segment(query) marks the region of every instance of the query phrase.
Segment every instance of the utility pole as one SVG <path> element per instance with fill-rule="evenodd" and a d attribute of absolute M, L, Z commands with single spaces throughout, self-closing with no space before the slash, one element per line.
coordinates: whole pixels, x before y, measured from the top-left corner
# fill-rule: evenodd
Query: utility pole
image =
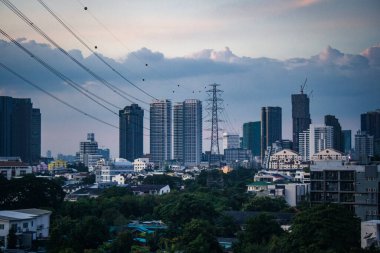
<path fill-rule="evenodd" d="M 212 87 L 213 88 L 206 91 L 210 97 L 206 100 L 208 101 L 208 105 L 207 110 L 211 111 L 211 120 L 206 120 L 209 122 L 211 121 L 211 143 L 210 147 L 209 166 L 217 164 L 217 166 L 220 166 L 220 160 L 219 137 L 219 129 L 218 124 L 221 120 L 218 119 L 218 110 L 222 110 L 221 104 L 223 100 L 221 97 L 221 93 L 224 92 L 216 87 L 220 86 L 221 85 L 213 83 L 215 84 L 213 84 L 208 85 Z M 214 157 L 218 158 L 217 159 L 211 159 Z"/>

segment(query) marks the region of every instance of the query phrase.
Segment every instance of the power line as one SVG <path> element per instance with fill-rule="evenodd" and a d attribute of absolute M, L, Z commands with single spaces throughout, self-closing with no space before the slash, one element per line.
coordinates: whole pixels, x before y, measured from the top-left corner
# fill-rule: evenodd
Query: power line
<path fill-rule="evenodd" d="M 17 41 L 0 28 L 0 33 L 2 34 L 22 50 L 36 61 L 38 62 L 47 69 L 66 83 L 68 84 L 82 94 L 97 104 L 109 111 L 113 114 L 118 115 L 115 112 L 103 104 L 93 98 L 85 92 L 81 89 L 83 89 L 80 85 L 76 83 L 53 67 L 48 64 L 40 58 L 32 53 L 27 49 L 24 47 Z M 95 95 L 98 98 L 105 102 L 110 103 L 109 102 Z M 112 105 L 115 106 L 116 108 L 116 105 Z M 94 93 L 89 93 L 92 94 Z"/>
<path fill-rule="evenodd" d="M 97 117 L 85 112 L 82 110 L 59 98 L 56 96 L 30 81 L 2 63 L 3 62 L 0 62 L 0 66 L 11 73 L 19 78 L 28 84 L 41 91 L 58 101 L 63 104 L 80 113 L 99 122 L 117 129 L 119 129 L 118 127 L 109 123 L 98 118 Z"/>
<path fill-rule="evenodd" d="M 67 31 L 68 31 L 84 46 L 91 52 L 103 63 L 120 77 L 127 82 L 142 92 L 146 95 L 154 99 L 158 99 L 153 96 L 135 84 L 118 71 L 101 57 L 91 48 L 71 29 L 62 21 L 62 19 L 57 16 L 43 1 L 44 0 L 38 0 L 39 3 L 57 20 L 61 25 L 65 27 Z"/>
<path fill-rule="evenodd" d="M 134 103 L 132 100 L 125 96 L 133 97 L 132 98 L 145 104 L 149 104 L 148 103 L 133 96 L 121 90 L 115 86 L 111 84 L 104 79 L 102 78 L 87 67 L 81 63 L 65 50 L 60 46 L 52 39 L 37 26 L 25 15 L 16 7 L 11 3 L 7 0 L 1 0 L 6 6 L 26 23 L 43 37 L 51 43 L 65 55 L 71 60 L 77 64 L 80 67 L 115 93 L 132 103 Z"/>

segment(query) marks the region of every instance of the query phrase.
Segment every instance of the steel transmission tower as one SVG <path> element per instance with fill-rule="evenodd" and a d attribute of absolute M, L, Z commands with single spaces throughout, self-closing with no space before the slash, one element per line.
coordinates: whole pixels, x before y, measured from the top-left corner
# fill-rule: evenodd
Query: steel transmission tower
<path fill-rule="evenodd" d="M 209 110 L 211 115 L 211 120 L 206 120 L 211 123 L 211 135 L 210 139 L 211 139 L 210 151 L 209 162 L 209 166 L 210 166 L 214 164 L 220 165 L 220 160 L 219 137 L 219 133 L 218 122 L 222 122 L 218 118 L 218 110 L 222 110 L 221 104 L 223 100 L 221 97 L 222 90 L 216 88 L 221 85 L 213 83 L 215 84 L 213 84 L 208 85 L 212 87 L 213 88 L 206 91 L 210 97 L 206 100 L 208 101 L 208 105 L 207 110 Z"/>

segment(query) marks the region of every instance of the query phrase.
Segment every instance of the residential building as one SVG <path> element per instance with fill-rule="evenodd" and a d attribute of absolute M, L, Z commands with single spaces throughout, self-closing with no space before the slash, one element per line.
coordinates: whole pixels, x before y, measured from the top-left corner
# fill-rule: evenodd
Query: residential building
<path fill-rule="evenodd" d="M 143 125 L 144 113 L 143 109 L 136 104 L 132 104 L 119 111 L 119 154 L 120 158 L 124 158 L 130 161 L 142 157 L 143 153 Z"/>
<path fill-rule="evenodd" d="M 154 168 L 154 164 L 149 161 L 149 158 L 137 158 L 139 159 L 135 159 L 133 163 L 135 173 L 136 172 L 140 172 L 147 169 L 152 169 Z"/>
<path fill-rule="evenodd" d="M 127 160 L 122 158 L 116 158 L 110 161 L 101 160 L 97 165 L 95 168 L 96 182 L 97 183 L 108 183 L 113 182 L 114 177 L 121 174 L 128 174 L 133 172 L 134 171 L 133 166 L 133 164 Z"/>
<path fill-rule="evenodd" d="M 333 146 L 333 127 L 329 126 L 323 126 L 325 125 L 318 126 L 310 123 L 309 129 L 300 133 L 299 140 L 299 152 L 302 157 L 303 161 L 309 161 L 314 154 L 319 152 L 325 149 L 332 148 Z"/>
<path fill-rule="evenodd" d="M 310 168 L 311 178 L 311 189 L 310 198 L 312 204 L 319 204 L 329 202 L 342 204 L 353 210 L 362 221 L 365 221 L 379 218 L 379 212 L 380 208 L 378 195 L 380 191 L 379 187 L 380 183 L 380 165 L 367 165 L 349 164 L 341 161 L 327 160 L 323 161 L 313 162 Z"/>
<path fill-rule="evenodd" d="M 266 148 L 276 141 L 282 139 L 282 111 L 281 107 L 262 107 L 261 112 L 261 160 L 263 160 L 265 153 Z"/>
<path fill-rule="evenodd" d="M 356 135 L 355 136 L 355 154 L 356 160 L 367 164 L 374 155 L 373 150 L 374 152 L 374 136 L 370 135 L 363 131 L 358 131 Z"/>
<path fill-rule="evenodd" d="M 343 151 L 346 155 L 350 153 L 352 148 L 352 135 L 351 130 L 342 130 L 343 140 Z"/>
<path fill-rule="evenodd" d="M 9 180 L 16 177 L 21 177 L 27 174 L 32 174 L 32 167 L 28 165 L 30 164 L 24 163 L 23 163 L 19 157 L 4 157 L 0 158 L 0 174 L 4 177 Z"/>
<path fill-rule="evenodd" d="M 325 125 L 328 126 L 332 126 L 333 128 L 333 146 L 332 148 L 338 151 L 343 152 L 344 150 L 343 142 L 343 138 L 342 129 L 338 119 L 333 115 L 327 115 L 324 117 Z"/>
<path fill-rule="evenodd" d="M 309 109 L 310 102 L 309 97 L 305 94 L 303 94 L 303 90 L 302 89 L 300 94 L 292 94 L 291 96 L 292 108 L 292 118 L 293 134 L 293 138 L 294 150 L 299 153 L 299 134 L 308 129 L 310 124 L 311 124 L 310 111 L 310 107 Z"/>
<path fill-rule="evenodd" d="M 200 100 L 194 99 L 187 99 L 183 102 L 177 103 L 174 105 L 173 112 L 173 159 L 187 166 L 194 166 L 200 164 L 202 155 L 202 104 Z"/>
<path fill-rule="evenodd" d="M 106 148 L 99 148 L 98 150 L 98 154 L 102 156 L 102 158 L 106 159 L 104 160 L 109 160 L 110 158 L 110 149 Z"/>
<path fill-rule="evenodd" d="M 170 193 L 170 189 L 169 185 L 135 185 L 130 187 L 134 195 L 162 195 L 168 193 Z"/>
<path fill-rule="evenodd" d="M 41 153 L 41 115 L 39 109 L 34 109 L 30 98 L 15 98 L 3 96 L 0 96 L 0 156 L 20 156 L 23 162 L 38 164 Z"/>
<path fill-rule="evenodd" d="M 243 135 L 242 148 L 248 149 L 251 150 L 253 156 L 260 156 L 261 154 L 261 123 L 260 121 L 257 121 L 253 122 L 248 122 L 243 124 Z"/>
<path fill-rule="evenodd" d="M 171 127 L 172 121 L 171 111 L 172 107 L 170 100 L 157 100 L 150 104 L 150 150 L 151 160 L 155 165 L 162 166 L 164 162 L 171 159 L 172 151 L 172 131 Z"/>
<path fill-rule="evenodd" d="M 361 114 L 361 130 L 362 132 L 366 132 L 368 135 L 373 136 L 373 151 L 372 151 L 374 156 L 379 156 L 380 158 L 380 109 L 377 109 L 377 110 Z"/>
<path fill-rule="evenodd" d="M 62 160 L 57 160 L 50 162 L 48 165 L 48 169 L 49 171 L 59 168 L 67 168 L 67 164 L 66 161 Z"/>
<path fill-rule="evenodd" d="M 287 184 L 272 184 L 268 186 L 268 193 L 265 192 L 263 193 L 264 197 L 267 193 L 269 195 L 267 196 L 278 197 L 282 197 L 286 201 L 289 206 L 294 207 L 298 206 L 300 204 L 304 201 L 308 201 L 308 196 L 310 192 L 310 184 L 302 183 L 289 183 Z"/>
<path fill-rule="evenodd" d="M 325 160 L 346 161 L 347 159 L 347 157 L 343 155 L 344 154 L 336 150 L 329 148 L 327 149 L 326 149 L 314 154 L 311 159 L 313 161 L 327 161 Z"/>
<path fill-rule="evenodd" d="M 49 236 L 50 220 L 51 211 L 39 209 L 22 209 L 18 210 L 6 210 L 0 211 L 0 245 L 3 245 L 7 250 L 8 246 L 8 236 L 12 228 L 17 237 L 17 243 L 21 249 L 27 248 L 25 249 L 31 248 L 32 242 L 38 239 L 48 239 Z"/>
<path fill-rule="evenodd" d="M 267 168 L 274 170 L 289 170 L 302 169 L 308 167 L 308 163 L 303 163 L 302 158 L 298 153 L 289 149 L 284 149 L 277 152 L 270 156 L 269 163 L 269 167 Z"/>

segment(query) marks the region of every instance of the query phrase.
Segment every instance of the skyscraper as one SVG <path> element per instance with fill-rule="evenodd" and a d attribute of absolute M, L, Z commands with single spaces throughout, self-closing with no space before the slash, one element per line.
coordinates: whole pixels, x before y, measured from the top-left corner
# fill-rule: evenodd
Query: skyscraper
<path fill-rule="evenodd" d="M 262 107 L 261 112 L 261 160 L 263 159 L 265 155 L 265 151 L 267 147 L 272 145 L 275 141 L 283 139 L 282 138 L 282 111 L 281 107 Z"/>
<path fill-rule="evenodd" d="M 172 142 L 171 127 L 172 120 L 171 113 L 172 106 L 170 100 L 156 100 L 150 104 L 150 147 L 151 161 L 156 164 L 159 165 L 165 161 L 171 159 L 171 140 Z"/>
<path fill-rule="evenodd" d="M 252 151 L 252 156 L 260 156 L 261 152 L 261 123 L 260 121 L 257 121 L 253 122 L 248 122 L 243 124 L 243 135 L 242 148 L 248 149 Z"/>
<path fill-rule="evenodd" d="M 370 161 L 370 157 L 373 157 L 374 153 L 373 154 L 374 146 L 374 139 L 373 135 L 370 135 L 363 131 L 358 131 L 355 136 L 355 149 L 356 159 L 362 162 L 366 163 Z"/>
<path fill-rule="evenodd" d="M 15 98 L 3 96 L 0 96 L 0 156 L 17 156 L 21 157 L 22 161 L 28 163 L 37 163 L 40 156 L 41 146 L 41 117 L 38 109 L 33 109 L 32 103 L 29 98 Z"/>
<path fill-rule="evenodd" d="M 343 142 L 342 129 L 338 119 L 333 115 L 327 115 L 324 117 L 325 125 L 328 126 L 332 126 L 333 128 L 333 148 L 338 151 L 342 152 L 344 151 Z"/>
<path fill-rule="evenodd" d="M 225 132 L 224 134 L 223 132 L 223 151 L 224 153 L 224 149 L 236 149 L 240 147 L 240 138 L 238 134 L 233 134 Z"/>
<path fill-rule="evenodd" d="M 377 109 L 377 110 L 361 114 L 361 131 L 365 132 L 369 135 L 373 136 L 373 155 L 376 156 L 380 157 L 380 109 Z"/>
<path fill-rule="evenodd" d="M 299 134 L 299 153 L 304 161 L 309 161 L 312 156 L 316 153 L 328 148 L 333 148 L 333 127 L 329 126 L 315 126 L 314 124 L 310 124 L 309 129 Z"/>
<path fill-rule="evenodd" d="M 293 94 L 291 95 L 292 107 L 292 111 L 293 139 L 293 149 L 298 152 L 299 151 L 298 147 L 299 145 L 299 133 L 300 133 L 308 129 L 311 123 L 309 106 L 310 102 L 308 97 L 305 93 L 304 95 L 302 90 L 301 89 L 301 94 Z"/>
<path fill-rule="evenodd" d="M 352 148 L 352 134 L 351 130 L 342 130 L 343 140 L 344 152 L 345 154 L 349 154 Z"/>
<path fill-rule="evenodd" d="M 173 113 L 173 152 L 174 150 L 173 158 L 181 162 L 186 165 L 195 165 L 199 164 L 201 160 L 202 150 L 202 105 L 201 101 L 194 99 L 188 99 L 183 102 L 174 104 Z"/>
<path fill-rule="evenodd" d="M 41 116 L 40 109 L 37 109 L 33 108 L 32 110 L 31 137 L 31 153 L 32 161 L 38 161 L 41 155 Z"/>
<path fill-rule="evenodd" d="M 133 162 L 136 158 L 141 158 L 143 154 L 143 125 L 144 111 L 136 104 L 132 104 L 131 106 L 127 106 L 122 110 L 119 111 L 119 156 Z"/>

